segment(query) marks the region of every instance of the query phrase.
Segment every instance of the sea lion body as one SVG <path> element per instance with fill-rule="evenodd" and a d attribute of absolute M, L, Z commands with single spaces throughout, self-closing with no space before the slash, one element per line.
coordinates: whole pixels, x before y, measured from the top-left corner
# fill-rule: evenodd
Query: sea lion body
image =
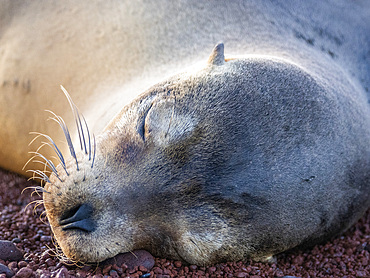
<path fill-rule="evenodd" d="M 135 94 L 146 86 L 157 83 L 138 98 L 123 108 L 109 123 L 93 144 L 92 136 L 86 136 L 87 149 L 56 167 L 45 186 L 44 203 L 54 234 L 63 251 L 69 258 L 79 261 L 101 261 L 118 253 L 140 248 L 147 249 L 154 254 L 199 264 L 247 258 L 265 260 L 275 254 L 302 244 L 313 244 L 345 230 L 369 207 L 370 139 L 370 113 L 367 93 L 369 82 L 369 43 L 368 22 L 369 8 L 364 1 L 357 4 L 310 3 L 282 2 L 213 2 L 175 3 L 164 1 L 151 3 L 111 2 L 86 7 L 76 6 L 74 13 L 104 10 L 102 19 L 113 18 L 107 25 L 89 24 L 93 19 L 73 15 L 74 19 L 83 19 L 85 26 L 95 26 L 103 38 L 113 38 L 101 49 L 91 43 L 95 59 L 85 59 L 91 52 L 76 48 L 74 43 L 81 34 L 72 21 L 62 25 L 61 35 L 75 30 L 71 36 L 49 47 L 62 55 L 63 63 L 51 60 L 49 66 L 58 65 L 42 89 L 33 89 L 43 82 L 32 81 L 28 96 L 38 105 L 59 74 L 65 77 L 58 81 L 68 88 L 93 131 L 99 131 L 127 100 L 129 93 Z M 46 15 L 54 14 L 58 23 L 70 12 L 51 2 L 40 10 L 38 20 L 42 23 Z M 207 46 L 221 40 L 225 42 L 231 57 L 225 60 L 222 43 L 218 45 L 206 64 Z M 19 156 L 9 163 L 4 162 L 11 156 L 3 150 L 0 159 L 3 167 L 18 169 Z M 14 18 L 30 18 L 38 4 L 30 4 L 22 13 L 14 13 Z M 13 116 L 14 126 L 2 134 L 20 134 L 16 127 L 26 124 Z M 58 102 L 46 108 L 60 114 L 57 109 L 65 109 L 69 102 Z M 199 65 L 173 77 L 163 78 L 195 63 Z M 89 33 L 76 41 L 83 42 L 86 37 L 97 44 L 98 35 Z M 26 112 L 29 116 L 32 129 L 38 112 Z M 13 143 L 13 149 L 26 143 L 18 138 Z M 121 13 L 112 13 L 111 6 L 121 6 Z M 55 131 L 38 128 L 57 138 Z M 10 68 L 17 74 L 19 69 L 13 62 Z M 68 126 L 74 121 L 72 117 L 65 119 Z M 6 94 L 1 94 L 0 102 L 5 103 Z M 1 117 L 11 114 L 7 107 Z M 41 41 L 49 41 L 50 37 L 43 35 Z M 121 36 L 110 36 L 115 29 Z M 28 74 L 41 74 L 37 72 L 24 70 Z M 9 89 L 7 83 L 2 88 L 2 92 Z M 40 64 L 47 69 L 48 61 Z M 0 145 L 9 144 L 4 138 Z M 11 70 L 2 74 L 11 76 Z"/>

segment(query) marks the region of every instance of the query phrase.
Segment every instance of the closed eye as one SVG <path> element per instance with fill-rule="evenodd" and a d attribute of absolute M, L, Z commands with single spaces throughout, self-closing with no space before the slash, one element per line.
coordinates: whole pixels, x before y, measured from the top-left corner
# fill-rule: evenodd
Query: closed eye
<path fill-rule="evenodd" d="M 144 142 L 145 140 L 145 121 L 148 114 L 153 105 L 153 103 L 151 103 L 149 107 L 146 109 L 145 110 L 139 118 L 137 125 L 137 131 L 138 133 L 141 137 Z"/>

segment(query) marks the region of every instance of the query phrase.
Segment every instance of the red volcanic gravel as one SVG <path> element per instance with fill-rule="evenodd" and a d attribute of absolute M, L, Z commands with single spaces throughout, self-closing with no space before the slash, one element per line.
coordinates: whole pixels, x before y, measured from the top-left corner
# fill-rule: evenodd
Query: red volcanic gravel
<path fill-rule="evenodd" d="M 122 264 L 121 259 L 128 255 L 122 255 L 104 265 L 79 267 L 74 265 L 68 265 L 61 263 L 55 253 L 55 248 L 52 243 L 51 230 L 44 216 L 42 206 L 27 205 L 31 201 L 41 198 L 36 196 L 30 197 L 31 189 L 21 195 L 22 188 L 34 185 L 23 178 L 0 169 L 0 257 L 0 278 L 13 277 L 25 278 L 32 277 L 55 277 L 59 278 L 78 277 L 134 277 L 139 278 L 158 277 L 265 277 L 370 277 L 370 209 L 358 223 L 343 235 L 332 240 L 324 245 L 319 245 L 311 249 L 303 251 L 297 250 L 282 254 L 277 257 L 277 263 L 271 264 L 248 261 L 223 263 L 205 267 L 185 264 L 181 262 L 158 258 L 154 258 L 154 265 L 151 269 L 151 256 L 144 252 L 137 255 L 136 261 L 129 261 Z M 16 262 L 17 251 L 14 247 L 15 246 L 24 254 Z M 140 259 L 146 261 L 148 269 L 140 264 Z"/>

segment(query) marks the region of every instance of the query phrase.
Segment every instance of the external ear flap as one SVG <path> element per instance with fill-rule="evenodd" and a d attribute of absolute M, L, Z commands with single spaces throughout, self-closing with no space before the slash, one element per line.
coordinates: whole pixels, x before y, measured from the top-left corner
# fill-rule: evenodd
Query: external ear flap
<path fill-rule="evenodd" d="M 219 66 L 224 64 L 225 63 L 224 50 L 224 44 L 222 43 L 218 43 L 214 48 L 208 60 L 208 64 L 211 65 L 215 65 Z"/>
<path fill-rule="evenodd" d="M 145 122 L 145 138 L 151 138 L 158 145 L 166 145 L 172 142 L 180 141 L 187 137 L 191 135 L 194 129 L 196 124 L 194 119 L 189 115 L 180 114 L 174 110 L 174 101 L 160 101 L 155 103 L 148 113 Z"/>

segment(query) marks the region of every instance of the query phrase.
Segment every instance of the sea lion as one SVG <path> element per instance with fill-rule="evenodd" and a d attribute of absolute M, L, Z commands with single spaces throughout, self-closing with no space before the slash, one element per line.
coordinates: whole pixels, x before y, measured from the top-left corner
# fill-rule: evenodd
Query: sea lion
<path fill-rule="evenodd" d="M 209 65 L 199 71 L 177 75 L 154 86 L 141 97 L 124 108 L 97 139 L 96 148 L 86 147 L 86 153 L 76 156 L 63 166 L 58 166 L 45 187 L 44 204 L 54 234 L 65 254 L 74 260 L 101 261 L 120 252 L 137 249 L 146 249 L 155 254 L 202 265 L 227 260 L 238 260 L 248 257 L 259 260 L 266 260 L 275 254 L 300 244 L 317 242 L 349 227 L 369 206 L 370 128 L 370 112 L 363 95 L 354 93 L 354 89 L 335 85 L 322 78 L 316 78 L 297 65 L 276 58 L 254 57 L 224 61 L 223 44 L 218 44 L 210 58 Z"/>
<path fill-rule="evenodd" d="M 114 14 L 124 30 L 136 30 L 138 35 L 128 33 L 125 39 L 130 45 L 121 46 L 123 60 L 128 58 L 132 50 L 136 59 L 124 67 L 127 71 L 114 71 L 117 62 L 113 59 L 108 63 L 112 68 L 101 76 L 95 75 L 96 61 L 92 61 L 84 76 L 103 93 L 90 95 L 78 86 L 76 101 L 87 100 L 80 108 L 86 118 L 82 117 L 71 98 L 66 94 L 75 116 L 82 151 L 77 151 L 67 127 L 75 120 L 69 117 L 65 123 L 57 114 L 51 115 L 62 127 L 68 143 L 64 151 L 49 137 L 42 135 L 47 141 L 45 145 L 55 150 L 60 163 L 57 167 L 48 157 L 40 154 L 50 175 L 34 170 L 46 183 L 44 190 L 44 205 L 55 236 L 64 253 L 74 261 L 97 262 L 122 252 L 140 248 L 147 249 L 156 255 L 179 259 L 196 264 L 206 264 L 227 260 L 237 260 L 249 257 L 258 260 L 268 260 L 273 255 L 299 245 L 313 244 L 346 230 L 369 206 L 369 172 L 370 114 L 366 92 L 369 83 L 368 50 L 368 4 L 360 2 L 350 9 L 344 1 L 339 7 L 326 2 L 319 3 L 301 2 L 299 7 L 293 2 L 213 2 L 175 3 L 164 1 L 155 4 L 141 3 L 136 7 L 129 3 L 112 1 L 99 7 L 92 5 L 86 8 L 89 12 L 104 9 L 120 4 L 126 14 Z M 99 130 L 101 123 L 89 130 L 86 124 L 108 121 L 104 113 L 93 113 L 100 104 L 105 112 L 111 103 L 126 103 L 125 97 L 117 98 L 132 88 L 138 89 L 154 80 L 156 84 L 120 111 L 95 140 L 91 132 Z M 38 23 L 55 9 L 57 19 L 63 18 L 64 12 L 57 2 L 38 9 L 38 5 L 33 3 L 12 18 L 28 19 L 39 9 Z M 223 39 L 235 54 L 225 60 L 223 43 L 216 46 L 208 61 L 204 64 L 204 45 L 215 39 Z M 198 66 L 157 83 L 158 76 L 180 71 L 186 66 L 200 61 Z M 99 34 L 110 34 L 114 28 L 108 23 Z M 58 45 L 61 54 L 72 44 L 67 41 Z M 122 82 L 130 84 L 116 89 L 119 80 L 117 72 L 122 73 Z M 151 39 L 153 30 L 155 35 L 168 34 L 165 40 Z M 95 57 L 102 54 L 96 44 L 93 48 Z M 89 18 L 76 16 L 88 27 Z M 193 32 L 195 26 L 205 26 L 201 32 Z M 68 67 L 60 71 L 71 79 Z M 69 159 L 62 155 L 66 150 L 72 154 Z M 31 80 L 29 92 L 34 90 Z M 144 73 L 134 77 L 141 69 Z M 137 48 L 133 38 L 138 38 Z M 115 108 L 109 108 L 109 116 Z M 113 76 L 106 81 L 104 76 Z"/>

